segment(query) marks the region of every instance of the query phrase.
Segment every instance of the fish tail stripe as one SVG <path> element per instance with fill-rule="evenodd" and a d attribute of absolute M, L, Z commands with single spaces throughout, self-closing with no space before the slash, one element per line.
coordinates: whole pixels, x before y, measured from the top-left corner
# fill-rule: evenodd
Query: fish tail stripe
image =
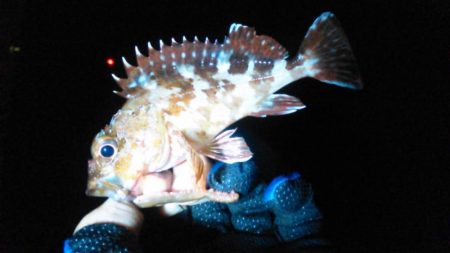
<path fill-rule="evenodd" d="M 309 29 L 300 47 L 298 56 L 288 63 L 288 68 L 292 69 L 296 68 L 301 70 L 299 73 L 299 77 L 309 76 L 324 82 L 335 85 L 355 89 L 362 89 L 362 84 L 356 61 L 347 38 L 337 18 L 331 12 L 326 12 L 317 18 Z"/>
<path fill-rule="evenodd" d="M 249 61 L 253 61 L 254 65 L 254 72 L 261 74 L 266 73 L 273 69 L 273 65 L 274 61 L 279 60 L 286 59 L 288 55 L 287 50 L 271 37 L 263 35 L 256 35 L 255 29 L 247 26 L 237 24 L 233 24 L 230 28 L 230 32 L 229 37 L 224 40 L 228 42 L 224 45 L 231 47 L 233 53 L 230 58 L 230 67 L 229 72 L 232 74 L 241 73 L 245 73 L 249 65 Z"/>
<path fill-rule="evenodd" d="M 268 58 L 275 60 L 280 59 L 284 59 L 287 53 L 286 49 L 282 46 L 275 40 L 269 36 L 261 35 L 256 35 L 256 32 L 254 28 L 249 27 L 241 25 L 235 25 L 234 29 L 230 28 L 230 32 L 229 36 L 230 44 L 232 48 L 235 52 L 242 53 L 248 52 L 252 54 Z"/>

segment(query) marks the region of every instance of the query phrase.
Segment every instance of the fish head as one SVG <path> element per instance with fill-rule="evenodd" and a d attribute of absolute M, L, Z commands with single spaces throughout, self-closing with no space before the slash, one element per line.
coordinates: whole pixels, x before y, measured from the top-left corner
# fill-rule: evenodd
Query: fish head
<path fill-rule="evenodd" d="M 91 196 L 100 196 L 131 200 L 141 194 L 142 190 L 139 187 L 139 182 L 143 177 L 149 173 L 160 172 L 169 169 L 176 161 L 181 159 L 181 157 L 171 155 L 171 140 L 165 119 L 162 111 L 151 105 L 143 105 L 133 109 L 119 110 L 108 125 L 96 135 L 91 148 L 92 159 L 88 163 L 88 181 L 87 194 Z"/>

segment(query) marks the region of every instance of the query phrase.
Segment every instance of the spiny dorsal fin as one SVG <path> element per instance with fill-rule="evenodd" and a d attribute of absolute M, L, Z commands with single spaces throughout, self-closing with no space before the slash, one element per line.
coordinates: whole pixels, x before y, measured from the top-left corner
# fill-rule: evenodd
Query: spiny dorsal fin
<path fill-rule="evenodd" d="M 181 92 L 192 89 L 192 76 L 196 75 L 208 81 L 213 86 L 218 84 L 211 82 L 211 78 L 215 73 L 226 71 L 226 74 L 245 74 L 251 60 L 254 67 L 250 74 L 260 76 L 267 75 L 272 70 L 275 61 L 287 58 L 287 51 L 276 41 L 270 37 L 262 35 L 257 35 L 254 29 L 246 26 L 234 24 L 230 28 L 229 35 L 225 39 L 223 44 L 219 44 L 216 39 L 213 44 L 207 37 L 202 43 L 195 35 L 193 42 L 188 41 L 184 36 L 181 44 L 172 39 L 170 47 L 160 40 L 159 51 L 148 42 L 148 56 L 143 55 L 136 46 L 135 50 L 138 66 L 133 66 L 124 60 L 124 64 L 127 77 L 123 79 L 115 78 L 122 90 L 117 94 L 127 97 L 132 97 L 144 90 L 151 90 L 158 86 L 181 87 Z M 182 75 L 189 71 L 189 77 Z M 218 68 L 221 66 L 228 66 L 225 68 Z"/>

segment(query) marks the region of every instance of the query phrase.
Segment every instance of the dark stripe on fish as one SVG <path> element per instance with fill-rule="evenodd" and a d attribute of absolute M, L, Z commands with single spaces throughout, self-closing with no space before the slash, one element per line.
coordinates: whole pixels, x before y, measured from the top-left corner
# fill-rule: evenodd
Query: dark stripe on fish
<path fill-rule="evenodd" d="M 257 73 L 262 74 L 270 73 L 274 66 L 274 60 L 273 60 L 269 58 L 260 58 L 254 60 L 254 69 Z"/>
<path fill-rule="evenodd" d="M 231 56 L 229 60 L 230 64 L 230 69 L 229 67 L 228 73 L 233 74 L 242 74 L 246 72 L 248 68 L 248 61 L 249 61 L 248 57 L 242 54 L 238 54 L 236 53 L 232 55 Z"/>

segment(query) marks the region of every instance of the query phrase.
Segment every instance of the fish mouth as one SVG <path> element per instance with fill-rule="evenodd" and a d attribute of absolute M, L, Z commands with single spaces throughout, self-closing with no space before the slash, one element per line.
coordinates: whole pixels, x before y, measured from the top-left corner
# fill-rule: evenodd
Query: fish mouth
<path fill-rule="evenodd" d="M 118 184 L 110 182 L 107 180 L 94 180 L 96 181 L 92 181 L 88 182 L 88 185 L 86 191 L 85 191 L 88 196 L 101 197 L 107 197 L 115 199 L 121 201 L 131 201 L 135 198 L 130 194 L 130 191 L 122 187 Z"/>
<path fill-rule="evenodd" d="M 150 172 L 142 173 L 132 185 L 127 187 L 117 177 L 111 176 L 107 178 L 90 173 L 86 193 L 90 196 L 109 197 L 121 201 L 130 201 L 142 208 L 165 205 L 171 203 L 186 205 L 194 205 L 209 200 L 225 203 L 230 203 L 236 201 L 240 196 L 234 192 L 222 192 L 206 188 L 206 177 L 209 170 L 203 171 L 201 175 L 197 175 L 193 168 L 186 162 L 171 168 L 157 172 Z"/>
<path fill-rule="evenodd" d="M 130 191 L 123 187 L 120 179 L 113 174 L 105 175 L 101 174 L 101 171 L 94 160 L 88 160 L 88 179 L 87 188 L 85 192 L 88 196 L 101 197 L 107 197 L 119 200 L 131 201 L 135 198 L 130 194 Z"/>
<path fill-rule="evenodd" d="M 148 172 L 148 168 L 144 168 L 137 176 L 134 182 L 127 182 L 122 180 L 113 173 L 105 175 L 100 174 L 98 166 L 93 160 L 88 160 L 88 182 L 86 192 L 87 195 L 101 197 L 110 197 L 119 200 L 132 200 L 141 195 L 154 195 L 166 193 L 170 193 L 174 194 L 178 192 L 194 191 L 197 187 L 197 183 L 194 170 L 184 162 L 179 163 L 174 167 L 160 171 L 154 172 Z"/>

